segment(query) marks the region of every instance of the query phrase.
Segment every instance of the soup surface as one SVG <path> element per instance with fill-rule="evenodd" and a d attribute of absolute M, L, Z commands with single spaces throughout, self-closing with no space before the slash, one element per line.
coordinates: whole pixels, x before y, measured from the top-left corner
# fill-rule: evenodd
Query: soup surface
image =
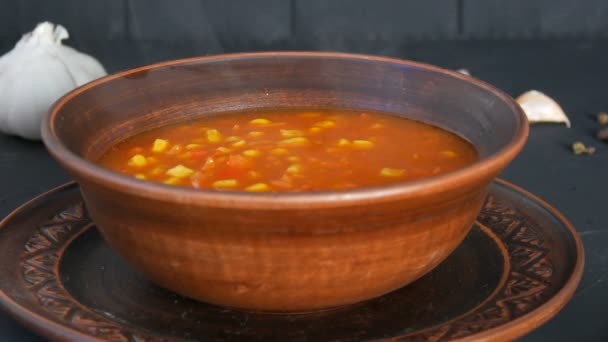
<path fill-rule="evenodd" d="M 471 144 L 454 134 L 427 124 L 386 114 L 336 110 L 307 111 L 239 113 L 205 117 L 191 122 L 168 126 L 142 133 L 114 146 L 101 157 L 100 164 L 110 169 L 141 179 L 194 188 L 256 192 L 287 192 L 337 190 L 407 181 L 445 173 L 470 165 L 478 159 L 477 152 Z"/>

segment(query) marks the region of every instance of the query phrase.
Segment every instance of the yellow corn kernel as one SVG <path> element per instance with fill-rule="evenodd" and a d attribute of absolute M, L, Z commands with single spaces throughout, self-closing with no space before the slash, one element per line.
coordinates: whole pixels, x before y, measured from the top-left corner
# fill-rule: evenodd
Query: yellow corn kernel
<path fill-rule="evenodd" d="M 248 171 L 248 174 L 249 178 L 253 179 L 257 179 L 261 178 L 261 174 L 258 172 L 253 170 L 249 170 L 251 171 Z"/>
<path fill-rule="evenodd" d="M 220 153 L 227 154 L 231 153 L 233 150 L 229 148 L 223 146 L 219 146 L 221 147 L 216 148 L 216 151 Z"/>
<path fill-rule="evenodd" d="M 154 157 L 146 157 L 146 161 L 150 164 L 154 164 L 158 162 L 158 159 Z"/>
<path fill-rule="evenodd" d="M 186 145 L 186 149 L 189 150 L 194 150 L 201 149 L 203 146 L 200 144 L 193 143 L 191 144 Z"/>
<path fill-rule="evenodd" d="M 379 123 L 376 123 L 372 125 L 371 124 L 370 129 L 379 129 L 383 127 L 384 127 L 384 125 Z"/>
<path fill-rule="evenodd" d="M 214 182 L 212 185 L 215 188 L 233 188 L 237 186 L 238 184 L 237 180 L 233 179 L 226 179 L 222 180 L 219 180 Z"/>
<path fill-rule="evenodd" d="M 305 137 L 294 137 L 292 138 L 284 139 L 279 142 L 279 145 L 286 146 L 290 146 L 299 147 L 306 146 L 310 145 L 310 141 Z"/>
<path fill-rule="evenodd" d="M 151 174 L 157 176 L 165 173 L 165 169 L 160 167 L 156 167 L 150 171 Z"/>
<path fill-rule="evenodd" d="M 325 128 L 330 128 L 335 126 L 336 125 L 335 121 L 327 120 L 323 120 L 325 121 L 322 121 L 315 123 L 315 126 Z"/>
<path fill-rule="evenodd" d="M 180 178 L 175 177 L 171 177 L 163 181 L 164 184 L 173 185 L 179 184 L 180 180 Z"/>
<path fill-rule="evenodd" d="M 241 139 L 242 140 L 237 141 L 232 144 L 232 147 L 242 147 L 246 145 L 246 141 Z"/>
<path fill-rule="evenodd" d="M 292 129 L 280 129 L 280 132 L 281 136 L 286 138 L 297 137 L 304 135 L 304 132 L 300 130 Z"/>
<path fill-rule="evenodd" d="M 216 143 L 222 141 L 222 136 L 220 132 L 218 130 L 214 129 L 210 129 L 206 131 L 207 139 L 209 142 Z"/>
<path fill-rule="evenodd" d="M 298 162 L 302 159 L 300 157 L 296 156 L 290 156 L 286 159 L 290 162 Z"/>
<path fill-rule="evenodd" d="M 144 174 L 138 173 L 139 174 L 135 174 L 134 177 L 141 180 L 146 180 L 147 178 Z"/>
<path fill-rule="evenodd" d="M 164 139 L 155 139 L 153 143 L 152 150 L 153 152 L 158 153 L 165 151 L 168 147 L 170 142 Z"/>
<path fill-rule="evenodd" d="M 191 176 L 194 172 L 193 170 L 180 164 L 168 170 L 167 170 L 166 174 L 173 177 L 181 178 L 185 178 Z"/>
<path fill-rule="evenodd" d="M 262 125 L 267 125 L 272 123 L 273 122 L 269 120 L 264 118 L 258 118 L 251 120 L 249 123 L 253 125 L 264 126 Z"/>
<path fill-rule="evenodd" d="M 321 132 L 321 128 L 319 127 L 311 127 L 309 130 L 309 132 L 315 134 Z"/>
<path fill-rule="evenodd" d="M 405 170 L 401 169 L 388 168 L 384 168 L 380 170 L 380 175 L 386 177 L 398 177 L 402 176 L 405 172 Z"/>
<path fill-rule="evenodd" d="M 305 118 L 312 118 L 321 116 L 321 113 L 315 112 L 306 112 L 299 114 L 300 117 Z"/>
<path fill-rule="evenodd" d="M 372 142 L 368 140 L 353 140 L 352 145 L 357 149 L 365 150 L 373 148 L 375 144 Z"/>
<path fill-rule="evenodd" d="M 444 150 L 440 152 L 441 155 L 445 157 L 452 158 L 457 156 L 457 153 L 451 150 Z"/>
<path fill-rule="evenodd" d="M 226 142 L 235 142 L 241 140 L 243 140 L 238 136 L 230 136 L 225 139 Z"/>
<path fill-rule="evenodd" d="M 147 165 L 147 161 L 145 157 L 144 156 L 140 154 L 136 154 L 129 159 L 128 164 L 129 165 L 135 167 L 143 167 Z"/>
<path fill-rule="evenodd" d="M 289 151 L 287 149 L 283 148 L 275 148 L 271 150 L 270 149 L 270 154 L 275 155 L 285 155 L 289 153 Z"/>
<path fill-rule="evenodd" d="M 252 131 L 248 133 L 248 136 L 252 138 L 256 138 L 260 137 L 264 135 L 264 132 L 258 131 Z"/>
<path fill-rule="evenodd" d="M 270 190 L 270 188 L 267 184 L 263 183 L 256 183 L 245 188 L 245 191 L 252 192 L 265 192 Z"/>
<path fill-rule="evenodd" d="M 258 157 L 261 153 L 259 150 L 255 149 L 250 149 L 243 151 L 242 154 L 247 157 Z"/>
<path fill-rule="evenodd" d="M 337 144 L 337 146 L 343 147 L 350 146 L 351 144 L 350 140 L 342 138 L 341 140 L 340 138 Z"/>
<path fill-rule="evenodd" d="M 286 170 L 287 173 L 292 174 L 296 174 L 301 172 L 302 170 L 302 168 L 300 164 L 292 164 L 294 165 L 290 165 Z"/>

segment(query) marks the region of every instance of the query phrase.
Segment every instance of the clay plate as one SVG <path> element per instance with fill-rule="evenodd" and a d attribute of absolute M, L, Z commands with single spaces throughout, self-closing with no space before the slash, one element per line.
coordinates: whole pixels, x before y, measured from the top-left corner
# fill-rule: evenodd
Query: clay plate
<path fill-rule="evenodd" d="M 582 245 L 572 226 L 555 210 L 539 199 L 503 181 L 496 181 L 491 186 L 486 203 L 473 228 L 461 246 L 431 273 L 408 286 L 379 298 L 349 306 L 317 312 L 294 314 L 262 314 L 214 306 L 187 299 L 152 284 L 131 268 L 109 248 L 87 216 L 77 185 L 71 182 L 32 200 L 7 217 L 0 225 L 0 303 L 2 307 L 33 330 L 49 338 L 78 340 L 97 339 L 113 341 L 210 340 L 361 340 L 395 338 L 401 340 L 422 340 L 437 341 L 463 338 L 473 340 L 514 339 L 532 330 L 555 315 L 570 298 L 580 280 L 583 267 Z"/>

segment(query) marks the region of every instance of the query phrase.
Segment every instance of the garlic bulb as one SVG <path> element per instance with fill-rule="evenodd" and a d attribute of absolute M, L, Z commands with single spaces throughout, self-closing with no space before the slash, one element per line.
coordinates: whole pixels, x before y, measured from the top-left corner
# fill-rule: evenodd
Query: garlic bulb
<path fill-rule="evenodd" d="M 558 103 L 551 98 L 541 92 L 535 90 L 531 90 L 519 96 L 516 100 L 522 108 L 531 123 L 548 122 L 565 123 L 567 127 L 571 126 L 570 121 L 563 110 Z"/>
<path fill-rule="evenodd" d="M 67 46 L 62 45 L 61 41 L 68 38 L 68 32 L 63 26 L 46 22 L 38 24 L 32 32 L 25 34 L 12 50 L 0 57 L 0 125 L 0 132 L 19 136 L 29 139 L 40 139 L 40 123 L 42 115 L 49 109 L 53 102 L 74 88 L 107 74 L 102 65 L 94 58 Z"/>

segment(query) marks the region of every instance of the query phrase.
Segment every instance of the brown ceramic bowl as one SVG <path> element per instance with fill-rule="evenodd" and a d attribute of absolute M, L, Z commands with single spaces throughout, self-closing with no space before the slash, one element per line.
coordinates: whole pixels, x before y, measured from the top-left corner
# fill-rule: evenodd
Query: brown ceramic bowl
<path fill-rule="evenodd" d="M 174 61 L 143 67 L 102 78 L 75 90 L 58 101 L 44 121 L 43 138 L 50 152 L 79 184 L 91 216 L 113 248 L 157 284 L 196 299 L 226 306 L 260 310 L 310 310 L 348 304 L 378 296 L 408 284 L 428 272 L 448 256 L 463 240 L 482 205 L 488 184 L 517 154 L 525 143 L 528 127 L 524 114 L 511 98 L 493 87 L 473 78 L 435 67 L 397 59 L 336 53 L 282 52 L 226 55 Z M 255 194 L 196 190 L 137 180 L 102 168 L 94 162 L 107 147 L 131 135 L 164 125 L 237 110 L 276 108 L 334 107 L 391 112 L 440 126 L 467 138 L 478 150 L 481 159 L 472 166 L 450 173 L 417 181 L 351 190 L 293 194 Z"/>

